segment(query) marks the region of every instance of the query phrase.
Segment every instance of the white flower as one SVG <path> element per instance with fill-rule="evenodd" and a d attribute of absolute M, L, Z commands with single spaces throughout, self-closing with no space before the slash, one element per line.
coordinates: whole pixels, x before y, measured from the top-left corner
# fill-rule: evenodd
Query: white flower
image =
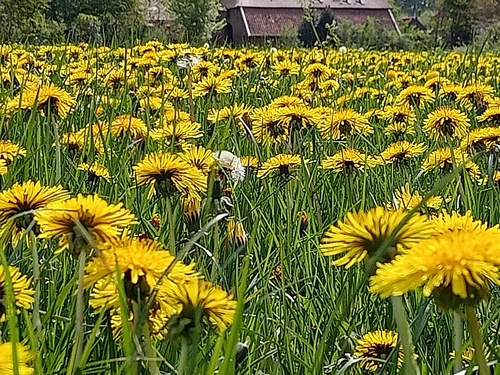
<path fill-rule="evenodd" d="M 347 52 L 347 47 L 343 46 L 342 45 L 339 49 L 339 52 L 342 54 L 346 54 Z"/>
<path fill-rule="evenodd" d="M 177 65 L 182 68 L 190 68 L 197 64 L 201 61 L 201 57 L 187 53 L 183 57 L 178 59 L 177 61 Z"/>
<path fill-rule="evenodd" d="M 231 178 L 235 184 L 239 182 L 244 180 L 245 176 L 245 169 L 239 157 L 228 151 L 223 150 L 221 151 L 215 151 L 214 157 L 219 163 L 220 167 L 226 170 L 230 173 Z"/>

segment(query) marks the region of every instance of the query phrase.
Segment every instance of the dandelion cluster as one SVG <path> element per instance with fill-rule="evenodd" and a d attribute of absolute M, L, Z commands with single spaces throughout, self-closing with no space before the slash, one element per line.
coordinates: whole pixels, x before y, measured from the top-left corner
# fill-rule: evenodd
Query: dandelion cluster
<path fill-rule="evenodd" d="M 391 52 L 321 49 L 215 48 L 153 41 L 129 47 L 96 47 L 85 44 L 34 46 L 16 44 L 0 46 L 0 335 L 0 374 L 20 373 L 121 371 L 118 358 L 127 358 L 124 366 L 154 374 L 173 371 L 175 365 L 181 374 L 220 372 L 237 363 L 239 372 L 273 372 L 278 362 L 290 373 L 311 372 L 310 359 L 319 367 L 348 353 L 363 373 L 383 373 L 424 357 L 430 373 L 445 373 L 446 366 L 427 352 L 415 356 L 408 351 L 408 335 L 393 329 L 399 301 L 438 322 L 440 315 L 425 304 L 432 300 L 440 311 L 467 315 L 468 325 L 474 326 L 471 311 L 481 304 L 494 304 L 500 282 L 500 216 L 497 202 L 500 185 L 500 84 L 496 72 L 500 59 L 497 53 L 465 54 L 458 52 Z M 234 341 L 239 338 L 250 343 L 248 369 L 243 367 Z M 422 343 L 434 343 L 436 327 L 421 326 Z M 482 366 L 481 344 L 466 353 Z M 384 298 L 393 302 L 394 314 L 386 313 Z M 17 322 L 19 340 L 9 341 Z M 354 288 L 366 279 L 368 287 Z M 355 274 L 362 267 L 367 275 Z"/>

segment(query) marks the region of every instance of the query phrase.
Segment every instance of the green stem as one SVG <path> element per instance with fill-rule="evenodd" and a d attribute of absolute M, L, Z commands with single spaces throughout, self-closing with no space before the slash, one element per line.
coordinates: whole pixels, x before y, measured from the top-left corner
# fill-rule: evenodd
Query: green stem
<path fill-rule="evenodd" d="M 56 181 L 58 184 L 61 180 L 62 169 L 61 154 L 61 147 L 59 137 L 59 129 L 57 121 L 53 119 L 54 130 L 55 136 L 55 148 L 56 156 L 55 154 L 56 170 Z"/>
<path fill-rule="evenodd" d="M 403 347 L 404 355 L 404 375 L 421 375 L 416 363 L 410 328 L 402 296 L 392 296 L 391 300 L 393 308 L 394 317 L 398 328 L 399 338 Z"/>
<path fill-rule="evenodd" d="M 220 354 L 225 340 L 225 334 L 221 333 L 218 338 L 215 345 L 208 368 L 206 375 L 212 375 L 216 373 L 216 368 L 220 358 Z"/>
<path fill-rule="evenodd" d="M 79 256 L 78 263 L 78 275 L 77 298 L 76 304 L 75 325 L 75 350 L 74 363 L 79 365 L 83 350 L 83 345 L 84 329 L 83 325 L 84 317 L 84 294 L 83 281 L 85 265 L 86 257 L 86 253 L 84 249 L 81 249 Z"/>
<path fill-rule="evenodd" d="M 490 372 L 488 368 L 483 348 L 483 341 L 478 320 L 473 306 L 465 306 L 465 310 L 469 327 L 473 343 L 475 350 L 474 355 L 474 359 L 477 363 L 479 367 L 479 375 L 490 375 Z"/>
<path fill-rule="evenodd" d="M 170 201 L 170 197 L 167 197 L 166 199 L 168 219 L 169 223 L 169 240 L 168 242 L 169 246 L 169 250 L 172 255 L 176 255 L 175 244 L 175 220 L 174 213 L 171 200 Z"/>
<path fill-rule="evenodd" d="M 181 339 L 181 350 L 179 360 L 179 364 L 178 368 L 177 375 L 183 375 L 187 374 L 186 369 L 187 371 L 189 359 L 189 345 L 187 339 L 183 336 Z"/>
<path fill-rule="evenodd" d="M 33 265 L 33 280 L 35 291 L 32 317 L 33 321 L 33 326 L 35 330 L 33 349 L 38 352 L 40 349 L 40 342 L 42 326 L 41 322 L 40 313 L 40 274 L 39 259 L 38 255 L 36 237 L 32 230 L 29 234 L 29 238 L 31 242 L 31 246 Z M 37 373 L 42 373 L 41 360 L 41 356 L 37 356 L 35 363 L 37 369 Z"/>
<path fill-rule="evenodd" d="M 151 375 L 159 375 L 160 373 L 158 365 L 157 360 L 156 354 L 152 343 L 151 336 L 149 328 L 149 322 L 146 320 L 143 327 L 144 343 L 145 348 L 145 353 L 147 357 L 147 366 Z"/>
<path fill-rule="evenodd" d="M 455 352 L 454 371 L 456 373 L 460 372 L 463 369 L 461 356 L 462 352 L 463 332 L 463 324 L 462 319 L 458 311 L 453 311 L 453 316 L 454 338 L 454 348 Z"/>
<path fill-rule="evenodd" d="M 13 375 L 19 375 L 20 373 L 18 363 L 18 357 L 17 346 L 19 342 L 19 330 L 18 323 L 12 279 L 11 276 L 8 263 L 5 254 L 5 245 L 4 238 L 2 238 L 0 253 L 1 261 L 5 280 L 5 284 L 3 288 L 5 300 L 4 305 L 6 308 L 5 314 L 8 322 L 12 351 Z"/>
<path fill-rule="evenodd" d="M 187 70 L 188 78 L 188 88 L 189 102 L 190 118 L 191 122 L 195 123 L 195 116 L 194 105 L 193 94 L 192 81 L 191 68 L 188 64 Z"/>
<path fill-rule="evenodd" d="M 220 261 L 219 263 L 220 249 L 219 227 L 219 223 L 218 222 L 214 224 L 213 231 L 214 236 L 213 237 L 213 255 L 212 253 L 213 259 L 210 280 L 215 280 L 217 275 L 218 265 L 222 263 Z"/>

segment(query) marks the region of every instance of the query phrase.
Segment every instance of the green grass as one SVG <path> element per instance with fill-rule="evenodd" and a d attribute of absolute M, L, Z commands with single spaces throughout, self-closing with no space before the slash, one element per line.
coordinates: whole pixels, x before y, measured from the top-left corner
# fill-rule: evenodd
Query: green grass
<path fill-rule="evenodd" d="M 439 172 L 419 173 L 422 156 L 402 169 L 394 165 L 382 166 L 351 174 L 331 172 L 320 168 L 321 160 L 343 147 L 345 143 L 323 139 L 315 129 L 304 135 L 301 146 L 293 150 L 310 160 L 285 181 L 279 178 L 259 179 L 251 169 L 245 180 L 233 188 L 231 214 L 243 222 L 250 240 L 244 249 L 236 249 L 228 242 L 224 219 L 213 225 L 188 250 L 184 260 L 196 262 L 199 270 L 211 281 L 234 293 L 238 303 L 235 322 L 221 340 L 215 332 L 205 332 L 200 339 L 198 357 L 189 359 L 196 374 L 208 374 L 218 367 L 220 374 L 323 374 L 327 367 L 336 375 L 342 367 L 340 359 L 354 350 L 356 339 L 372 329 L 396 329 L 391 304 L 368 293 L 367 279 L 360 265 L 347 270 L 331 266 L 331 260 L 320 255 L 318 244 L 327 227 L 349 212 L 386 204 L 392 199 L 393 192 L 408 182 L 423 195 L 438 185 L 437 194 L 449 199 L 445 205 L 447 210 L 472 211 L 475 217 L 493 224 L 500 223 L 499 186 L 493 183 L 478 185 L 462 171 L 441 187 Z M 26 148 L 28 156 L 14 160 L 0 182 L 2 190 L 19 181 L 38 180 L 47 185 L 61 184 L 73 194 L 97 193 L 110 202 L 121 202 L 136 215 L 141 223 L 132 229 L 133 235 L 143 231 L 179 252 L 193 235 L 184 224 L 180 199 L 147 198 L 147 188 L 136 186 L 131 168 L 148 153 L 168 147 L 148 138 L 138 145 L 128 135 L 120 138 L 104 133 L 105 151 L 99 158 L 89 138 L 85 150 L 77 155 L 61 145 L 61 175 L 59 179 L 55 140 L 58 135 L 78 130 L 99 120 L 109 122 L 118 114 L 130 114 L 141 118 L 151 130 L 160 116 L 154 111 L 140 109 L 133 93 L 136 87 L 124 83 L 114 91 L 99 80 L 88 83 L 77 97 L 77 106 L 67 119 L 57 120 L 57 135 L 50 116 L 42 116 L 38 110 L 8 112 L 1 108 L 20 90 L 16 84 L 0 86 L 0 112 L 1 136 Z M 2 341 L 19 340 L 33 348 L 39 340 L 36 374 L 66 374 L 74 344 L 78 261 L 67 252 L 54 256 L 55 240 L 37 240 L 40 263 L 40 333 L 32 324 L 32 311 L 24 312 L 0 326 Z M 327 106 L 336 108 L 335 99 L 365 85 L 369 77 L 378 77 L 370 87 L 383 88 L 387 81 L 386 72 L 395 68 L 413 75 L 418 83 L 424 83 L 412 69 L 424 74 L 437 62 L 459 60 L 442 73 L 449 79 L 461 85 L 470 81 L 480 66 L 487 65 L 487 74 L 479 76 L 492 86 L 496 97 L 500 95 L 495 63 L 500 57 L 495 55 L 430 54 L 426 57 L 409 53 L 350 52 L 346 55 L 326 51 L 341 87 L 329 97 L 313 96 L 310 107 Z M 293 93 L 293 84 L 305 78 L 302 70 L 299 76 L 280 79 L 275 86 L 268 83 L 277 77 L 265 62 L 271 58 L 268 50 L 261 50 L 262 62 L 250 71 L 240 71 L 234 76 L 231 93 L 195 99 L 195 115 L 205 131 L 203 137 L 193 142 L 215 150 L 229 150 L 238 155 L 256 155 L 263 161 L 276 154 L 289 151 L 286 145 L 262 145 L 245 136 L 235 119 L 217 122 L 211 135 L 206 118 L 209 109 L 239 103 L 262 107 L 275 98 Z M 404 297 L 420 369 L 423 374 L 444 374 L 450 371 L 453 330 L 453 315 L 440 313 L 433 301 L 416 291 Z M 84 313 L 84 362 L 80 374 L 150 373 L 143 360 L 134 371 L 128 362 L 134 349 L 130 338 L 114 339 L 106 314 L 96 315 L 86 302 Z M 492 288 L 492 299 L 479 307 L 479 316 L 492 359 L 497 359 L 498 333 L 498 288 Z M 53 74 L 29 65 L 31 76 L 54 82 L 76 96 L 77 89 L 63 72 L 71 61 L 62 48 L 44 61 L 57 67 Z M 458 144 L 429 140 L 421 129 L 423 119 L 432 109 L 445 104 L 457 105 L 469 116 L 473 128 L 479 126 L 475 111 L 438 97 L 434 102 L 418 110 L 415 141 L 425 142 L 430 150 Z M 347 143 L 371 155 L 378 155 L 391 141 L 383 132 L 385 121 L 373 119 L 374 135 L 351 137 Z M 176 373 L 181 344 L 167 340 L 153 341 L 154 350 L 162 373 Z M 32 276 L 33 264 L 32 249 L 24 243 L 16 248 L 3 240 L 5 261 Z M 108 167 L 113 181 L 89 185 L 85 172 L 75 170 L 79 162 L 96 160 Z M 350 99 L 345 106 L 364 112 L 372 108 L 383 108 L 401 89 L 393 88 L 380 100 L 371 97 Z M 102 69 L 119 68 L 123 60 L 119 55 L 103 54 L 92 64 Z M 250 348 L 245 361 L 235 370 L 232 361 L 236 342 L 246 342 Z M 206 51 L 206 58 L 227 69 L 233 68 L 236 58 L 223 60 L 215 51 Z M 173 60 L 158 63 L 170 68 L 183 88 L 186 71 L 177 67 Z M 115 105 L 104 107 L 104 114 L 96 115 L 99 99 L 103 94 L 115 99 Z M 303 70 L 307 68 L 310 51 L 283 51 L 289 55 L 295 52 Z M 209 197 L 204 196 L 203 226 L 213 217 Z M 484 153 L 476 157 L 484 176 L 488 174 L 488 157 Z M 305 233 L 301 233 L 299 215 L 303 211 L 307 212 L 308 224 Z M 149 221 L 155 213 L 161 214 L 162 226 L 156 230 Z M 139 82 L 144 82 L 145 67 L 131 68 Z M 393 361 L 380 370 L 380 374 L 397 374 Z M 344 72 L 358 76 L 353 84 L 341 77 Z M 43 61 L 36 48 L 17 46 L 32 52 L 37 60 Z M 95 50 L 85 47 L 80 55 L 96 57 Z M 9 74 L 15 73 L 6 60 L 0 67 Z M 345 373 L 360 374 L 361 370 L 354 364 Z M 180 100 L 179 109 L 189 112 L 187 100 Z M 378 66 L 368 63 L 372 57 L 382 59 Z M 410 64 L 389 62 L 411 57 Z M 164 99 L 169 100 L 169 90 L 163 90 Z M 465 330 L 465 347 L 471 340 Z M 280 278 L 273 271 L 280 266 Z M 491 170 L 497 168 L 495 158 Z"/>

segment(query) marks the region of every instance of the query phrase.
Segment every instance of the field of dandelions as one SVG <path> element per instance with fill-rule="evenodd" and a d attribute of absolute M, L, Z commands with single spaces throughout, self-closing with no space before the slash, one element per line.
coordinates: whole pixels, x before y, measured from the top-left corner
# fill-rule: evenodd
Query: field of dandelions
<path fill-rule="evenodd" d="M 500 374 L 499 312 L 500 256 L 500 83 L 497 77 L 500 55 L 447 52 L 378 52 L 347 50 L 208 49 L 154 41 L 128 48 L 93 47 L 85 45 L 42 46 L 2 45 L 0 53 L 0 375 L 57 374 L 279 374 Z"/>

